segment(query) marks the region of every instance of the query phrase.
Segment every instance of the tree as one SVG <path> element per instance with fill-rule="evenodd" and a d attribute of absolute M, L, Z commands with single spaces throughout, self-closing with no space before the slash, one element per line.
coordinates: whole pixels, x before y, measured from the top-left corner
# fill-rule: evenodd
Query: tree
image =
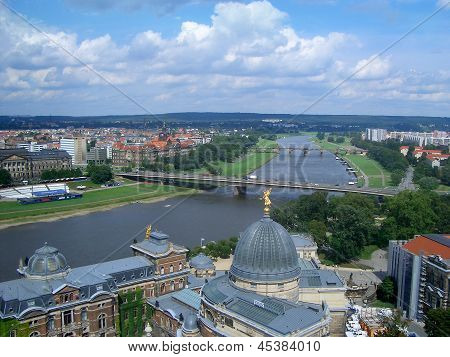
<path fill-rule="evenodd" d="M 381 226 L 380 240 L 379 245 L 386 246 L 389 240 L 406 240 L 410 239 L 416 234 L 426 232 L 433 232 L 436 230 L 438 218 L 432 207 L 432 193 L 425 191 L 421 191 L 415 192 L 406 190 L 401 192 L 395 196 L 388 199 L 384 207 L 386 217 Z"/>
<path fill-rule="evenodd" d="M 449 161 L 446 165 L 442 167 L 441 172 L 441 180 L 444 185 L 449 185 L 450 187 L 450 159 L 446 160 Z"/>
<path fill-rule="evenodd" d="M 94 167 L 90 169 L 90 175 L 92 182 L 98 184 L 102 184 L 107 182 L 111 180 L 113 176 L 113 174 L 110 166 L 106 165 L 101 165 L 97 166 L 94 166 Z"/>
<path fill-rule="evenodd" d="M 437 189 L 439 185 L 439 180 L 433 177 L 422 177 L 422 178 L 418 180 L 417 184 L 419 185 L 420 189 L 426 190 L 430 190 L 429 191 Z"/>
<path fill-rule="evenodd" d="M 382 282 L 378 287 L 376 292 L 377 294 L 377 298 L 382 301 L 394 304 L 396 303 L 396 286 L 394 280 L 390 277 L 385 277 Z"/>
<path fill-rule="evenodd" d="M 394 170 L 391 174 L 391 181 L 392 185 L 397 186 L 400 184 L 404 176 L 404 171 L 397 169 L 398 170 Z"/>
<path fill-rule="evenodd" d="M 328 136 L 327 141 L 330 142 L 335 142 L 335 138 L 332 136 Z"/>
<path fill-rule="evenodd" d="M 319 140 L 323 140 L 325 137 L 325 133 L 323 132 L 319 132 L 317 133 L 317 137 Z"/>
<path fill-rule="evenodd" d="M 330 245 L 331 251 L 328 253 L 333 260 L 337 262 L 343 262 L 351 260 L 359 255 L 364 245 L 365 245 L 370 241 L 375 229 L 374 218 L 369 214 L 367 210 L 352 206 L 346 205 L 341 205 L 337 211 L 333 212 L 333 214 L 330 218 L 332 222 L 332 237 L 330 241 Z"/>
<path fill-rule="evenodd" d="M 345 142 L 345 138 L 341 136 L 340 136 L 336 138 L 336 143 L 343 143 Z"/>
<path fill-rule="evenodd" d="M 0 168 L 0 185 L 2 185 L 6 186 L 11 185 L 12 181 L 12 177 L 8 170 L 2 168 L 1 170 Z"/>
<path fill-rule="evenodd" d="M 382 322 L 382 330 L 374 335 L 376 337 L 407 337 L 407 322 L 402 319 L 400 314 L 397 310 L 392 316 L 385 317 Z"/>
<path fill-rule="evenodd" d="M 327 245 L 327 228 L 325 223 L 321 221 L 315 220 L 310 220 L 308 224 L 308 229 L 309 233 L 313 236 L 314 240 L 318 246 L 320 248 L 326 245 Z"/>
<path fill-rule="evenodd" d="M 424 329 L 428 336 L 433 337 L 450 337 L 450 309 L 436 308 L 438 309 L 431 309 L 426 313 L 425 324 Z"/>

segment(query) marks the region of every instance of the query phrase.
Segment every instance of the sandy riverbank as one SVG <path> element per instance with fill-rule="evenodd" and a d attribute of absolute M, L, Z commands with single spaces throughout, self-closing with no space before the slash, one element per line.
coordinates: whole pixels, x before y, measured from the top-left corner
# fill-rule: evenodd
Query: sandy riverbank
<path fill-rule="evenodd" d="M 81 216 L 96 212 L 106 211 L 123 206 L 131 204 L 152 203 L 163 201 L 173 197 L 190 195 L 196 193 L 196 190 L 192 190 L 185 192 L 181 192 L 169 193 L 166 195 L 158 197 L 153 197 L 130 201 L 104 205 L 96 207 L 64 212 L 47 214 L 39 216 L 20 218 L 13 219 L 0 222 L 0 230 L 7 228 L 26 224 L 42 222 L 52 222 L 71 217 Z"/>

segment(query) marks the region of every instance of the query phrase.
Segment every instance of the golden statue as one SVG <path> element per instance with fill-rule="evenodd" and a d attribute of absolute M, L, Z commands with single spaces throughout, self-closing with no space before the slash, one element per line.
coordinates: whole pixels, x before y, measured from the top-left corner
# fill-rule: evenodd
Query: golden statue
<path fill-rule="evenodd" d="M 264 205 L 265 203 L 264 213 L 267 215 L 269 215 L 270 211 L 270 207 L 272 202 L 271 203 L 270 197 L 270 193 L 271 195 L 272 188 L 268 188 L 270 189 L 264 191 L 263 193 Z"/>
<path fill-rule="evenodd" d="M 147 239 L 147 241 L 150 237 L 151 233 L 152 225 L 150 225 L 152 224 L 148 225 L 146 230 L 145 239 Z"/>

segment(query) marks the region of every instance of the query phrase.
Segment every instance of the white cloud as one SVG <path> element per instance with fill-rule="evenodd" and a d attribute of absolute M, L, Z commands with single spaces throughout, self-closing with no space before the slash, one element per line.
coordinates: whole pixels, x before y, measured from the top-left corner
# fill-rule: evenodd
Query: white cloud
<path fill-rule="evenodd" d="M 349 59 L 348 52 L 362 47 L 359 39 L 350 33 L 332 32 L 314 36 L 305 36 L 289 25 L 287 14 L 276 8 L 268 1 L 255 1 L 248 3 L 234 2 L 218 3 L 209 23 L 184 21 L 175 35 L 167 37 L 151 29 L 134 35 L 127 43 L 120 45 L 108 34 L 79 41 L 77 34 L 44 27 L 49 36 L 81 60 L 87 63 L 111 82 L 122 87 L 150 108 L 156 107 L 160 111 L 209 110 L 291 112 L 298 112 L 356 70 L 362 68 L 355 77 L 314 109 L 319 112 L 330 105 L 332 110 L 338 98 L 382 100 L 427 101 L 435 103 L 444 102 L 450 92 L 450 76 L 447 71 L 432 75 L 416 72 L 405 72 L 397 69 L 391 57 L 375 58 L 367 55 L 361 59 Z M 76 114 L 77 110 L 87 104 L 99 103 L 99 112 L 108 105 L 107 97 L 123 112 L 135 113 L 140 111 L 124 98 L 109 97 L 118 94 L 104 81 L 65 53 L 46 38 L 9 14 L 0 10 L 0 96 L 11 102 L 19 103 L 27 98 L 34 98 L 34 102 L 52 103 L 55 97 L 62 103 L 67 100 L 78 101 L 74 107 L 66 106 L 67 114 Z"/>

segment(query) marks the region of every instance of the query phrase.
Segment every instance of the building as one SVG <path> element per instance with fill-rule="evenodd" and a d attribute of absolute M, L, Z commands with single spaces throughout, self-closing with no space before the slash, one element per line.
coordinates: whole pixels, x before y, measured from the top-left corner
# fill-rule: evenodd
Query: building
<path fill-rule="evenodd" d="M 9 336 L 142 336 L 144 326 L 148 316 L 146 299 L 171 293 L 183 289 L 189 272 L 185 259 L 186 249 L 174 245 L 167 240 L 168 236 L 161 233 L 148 231 L 145 240 L 131 245 L 135 255 L 130 257 L 71 269 L 62 253 L 46 244 L 41 248 L 37 249 L 32 257 L 20 263 L 18 271 L 23 278 L 0 283 L 0 333 Z"/>
<path fill-rule="evenodd" d="M 383 129 L 375 129 L 367 128 L 365 134 L 365 140 L 379 142 L 386 140 L 388 136 L 387 130 Z"/>
<path fill-rule="evenodd" d="M 318 247 L 314 240 L 312 236 L 304 233 L 305 234 L 298 234 L 290 235 L 293 241 L 299 258 L 303 259 L 312 260 L 310 259 L 318 260 L 318 256 L 317 251 Z"/>
<path fill-rule="evenodd" d="M 37 152 L 30 152 L 24 149 L 2 149 L 0 152 L 0 166 L 10 172 L 11 175 L 14 181 L 18 181 L 39 179 L 43 171 L 52 170 L 70 169 L 72 166 L 71 158 L 66 151 L 43 149 Z"/>
<path fill-rule="evenodd" d="M 91 163 L 97 165 L 106 163 L 108 158 L 107 155 L 107 149 L 105 148 L 99 148 L 93 147 L 95 148 L 91 148 L 87 154 L 87 163 L 89 164 Z"/>
<path fill-rule="evenodd" d="M 46 149 L 48 148 L 48 144 L 46 143 L 38 143 L 34 141 L 30 141 L 30 142 L 17 143 L 17 148 L 21 148 L 26 150 L 30 152 L 37 152 L 43 150 L 41 149 Z"/>
<path fill-rule="evenodd" d="M 82 165 L 86 164 L 87 160 L 87 145 L 86 138 L 82 137 L 74 137 L 72 138 L 62 138 L 60 141 L 60 149 L 65 151 L 71 156 L 72 160 L 72 164 L 77 165 Z"/>
<path fill-rule="evenodd" d="M 423 320 L 423 315 L 427 308 L 441 303 L 446 306 L 448 299 L 448 274 L 446 283 L 438 281 L 434 278 L 438 274 L 442 280 L 445 274 L 447 261 L 450 257 L 450 235 L 446 234 L 428 234 L 424 235 L 419 235 L 408 241 L 389 241 L 388 264 L 388 275 L 392 277 L 396 282 L 397 286 L 397 306 L 409 319 L 416 320 Z M 436 295 L 443 295 L 442 299 L 437 299 Z M 445 289 L 447 289 L 447 296 L 444 301 Z M 441 258 L 430 258 L 433 256 L 438 256 Z M 433 290 L 434 294 L 430 294 Z"/>
<path fill-rule="evenodd" d="M 424 314 L 426 314 L 429 309 L 440 308 L 448 309 L 450 306 L 449 300 L 450 296 L 450 258 L 445 259 L 437 255 L 432 255 L 430 256 L 424 257 L 422 263 L 420 294 L 420 300 L 422 304 Z"/>

